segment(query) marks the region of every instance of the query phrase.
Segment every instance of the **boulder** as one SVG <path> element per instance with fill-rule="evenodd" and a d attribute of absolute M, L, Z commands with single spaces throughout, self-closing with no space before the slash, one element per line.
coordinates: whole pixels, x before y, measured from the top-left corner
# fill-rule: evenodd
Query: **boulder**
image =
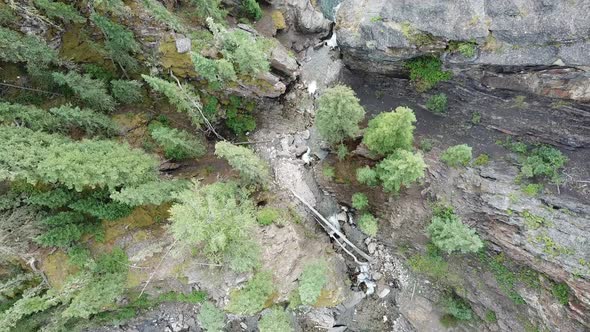
<path fill-rule="evenodd" d="M 282 44 L 276 43 L 275 47 L 271 50 L 270 57 L 270 63 L 271 67 L 283 75 L 290 79 L 294 79 L 298 76 L 298 72 L 299 66 L 296 60 Z"/>
<path fill-rule="evenodd" d="M 310 0 L 270 0 L 270 2 L 275 8 L 285 10 L 299 32 L 306 34 L 325 33 L 329 32 L 330 28 L 330 21 L 326 19 L 320 10 L 316 9 Z"/>

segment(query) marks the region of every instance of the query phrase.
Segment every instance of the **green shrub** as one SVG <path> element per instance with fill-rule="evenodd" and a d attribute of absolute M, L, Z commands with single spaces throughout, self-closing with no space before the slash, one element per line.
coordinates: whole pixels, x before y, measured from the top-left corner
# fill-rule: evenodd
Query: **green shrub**
<path fill-rule="evenodd" d="M 474 160 L 473 164 L 476 166 L 484 166 L 488 164 L 489 162 L 489 156 L 486 154 L 481 154 Z"/>
<path fill-rule="evenodd" d="M 148 205 L 160 205 L 166 202 L 174 200 L 176 194 L 187 189 L 189 182 L 182 180 L 159 180 L 144 183 L 133 187 L 126 187 L 117 192 L 117 191 L 111 193 L 111 199 L 117 202 L 131 206 Z"/>
<path fill-rule="evenodd" d="M 155 179 L 157 171 L 157 161 L 140 150 L 130 148 L 128 145 L 112 141 L 85 140 L 77 142 L 70 142 L 62 144 L 53 144 L 46 149 L 43 158 L 37 165 L 37 172 L 42 180 L 52 183 L 59 183 L 70 189 L 75 189 L 79 191 L 90 188 L 103 188 L 114 189 L 127 185 L 133 186 Z"/>
<path fill-rule="evenodd" d="M 278 308 L 273 308 L 267 313 L 262 317 L 258 323 L 258 329 L 262 332 L 293 332 L 294 330 L 291 324 L 291 319 L 289 315 L 285 310 Z"/>
<path fill-rule="evenodd" d="M 473 312 L 470 306 L 466 301 L 456 296 L 448 295 L 443 298 L 442 303 L 442 307 L 444 312 L 450 315 L 459 320 L 467 321 L 473 319 Z"/>
<path fill-rule="evenodd" d="M 123 69 L 133 71 L 138 68 L 137 60 L 132 56 L 141 50 L 139 45 L 134 38 L 133 32 L 124 26 L 113 22 L 106 17 L 93 13 L 90 18 L 93 23 L 99 28 L 105 37 L 105 48 L 112 60 L 120 65 Z"/>
<path fill-rule="evenodd" d="M 300 297 L 302 303 L 306 305 L 314 305 L 319 297 L 324 286 L 326 285 L 328 280 L 326 269 L 323 262 L 317 262 L 306 265 L 302 273 L 299 278 L 299 285 L 298 290 Z"/>
<path fill-rule="evenodd" d="M 563 283 L 554 283 L 552 287 L 552 293 L 559 303 L 563 305 L 568 305 L 571 291 L 570 287 L 565 283 L 561 282 Z"/>
<path fill-rule="evenodd" d="M 348 148 L 343 144 L 339 144 L 337 150 L 337 156 L 340 161 L 344 160 L 348 154 Z"/>
<path fill-rule="evenodd" d="M 152 15 L 158 21 L 168 26 L 169 28 L 182 33 L 187 30 L 174 14 L 170 13 L 164 5 L 156 0 L 142 0 L 144 6 Z"/>
<path fill-rule="evenodd" d="M 432 89 L 437 83 L 451 79 L 452 75 L 451 71 L 444 71 L 441 69 L 442 63 L 439 59 L 433 56 L 422 56 L 424 57 L 415 58 L 407 62 L 405 66 L 410 72 L 410 78 L 415 85 L 417 91 L 422 92 Z"/>
<path fill-rule="evenodd" d="M 158 145 L 162 147 L 166 158 L 174 160 L 182 160 L 190 158 L 198 158 L 203 156 L 206 152 L 206 148 L 202 140 L 194 136 L 183 130 L 161 126 L 153 126 L 150 131 L 151 136 Z"/>
<path fill-rule="evenodd" d="M 387 155 L 392 153 L 398 149 L 411 149 L 413 141 L 413 133 L 415 128 L 413 124 L 417 121 L 412 109 L 405 107 L 397 107 L 393 112 L 382 113 L 370 120 L 364 136 L 363 142 L 370 150 L 383 155 Z"/>
<path fill-rule="evenodd" d="M 455 215 L 446 218 L 435 215 L 432 219 L 431 223 L 427 229 L 429 233 L 432 242 L 440 249 L 450 254 L 456 251 L 463 253 L 471 253 L 479 251 L 483 247 L 483 243 L 474 230 L 463 224 L 459 218 Z"/>
<path fill-rule="evenodd" d="M 335 171 L 334 167 L 330 166 L 324 166 L 322 170 L 322 172 L 323 176 L 327 178 L 330 182 L 331 181 L 334 179 L 335 175 Z"/>
<path fill-rule="evenodd" d="M 432 149 L 434 145 L 434 140 L 426 138 L 424 138 L 420 140 L 419 145 L 419 149 L 425 152 L 430 152 Z"/>
<path fill-rule="evenodd" d="M 234 69 L 232 64 L 228 60 L 224 59 L 220 59 L 216 60 L 210 59 L 204 57 L 198 53 L 192 53 L 191 58 L 195 68 L 195 70 L 198 74 L 211 83 L 217 83 L 221 84 L 227 82 L 235 81 L 237 77 Z"/>
<path fill-rule="evenodd" d="M 47 207 L 51 209 L 54 209 L 66 206 L 75 199 L 77 195 L 73 192 L 62 188 L 56 188 L 51 190 L 45 191 L 38 191 L 31 193 L 27 199 L 28 204 Z"/>
<path fill-rule="evenodd" d="M 413 255 L 408 262 L 413 271 L 423 274 L 429 277 L 450 287 L 461 287 L 462 278 L 453 271 L 449 269 L 449 264 L 445 261 L 439 248 L 429 242 L 426 247 L 427 248 L 426 253 Z"/>
<path fill-rule="evenodd" d="M 495 312 L 491 310 L 487 310 L 485 314 L 485 316 L 484 320 L 489 323 L 493 323 L 497 322 L 496 312 L 495 314 Z"/>
<path fill-rule="evenodd" d="M 0 6 L 0 26 L 7 26 L 17 20 L 14 9 L 13 9 L 9 6 Z"/>
<path fill-rule="evenodd" d="M 270 68 L 267 41 L 262 38 L 253 36 L 245 31 L 237 29 L 229 31 L 224 27 L 216 23 L 211 19 L 207 19 L 207 23 L 209 28 L 213 34 L 216 44 L 220 49 L 224 57 L 234 65 L 235 72 L 245 75 L 254 76 L 264 72 L 268 72 Z"/>
<path fill-rule="evenodd" d="M 115 74 L 109 70 L 103 67 L 96 64 L 86 64 L 82 65 L 83 68 L 85 73 L 91 75 L 92 78 L 98 79 L 107 82 L 112 80 L 115 78 Z"/>
<path fill-rule="evenodd" d="M 424 176 L 424 171 L 426 167 L 421 154 L 414 154 L 405 150 L 398 150 L 386 158 L 377 165 L 377 171 L 378 177 L 382 183 L 383 189 L 388 192 L 398 193 L 402 185 L 406 187 Z"/>
<path fill-rule="evenodd" d="M 24 62 L 30 67 L 37 67 L 46 68 L 51 64 L 55 64 L 59 62 L 57 52 L 47 45 L 44 40 L 32 35 L 23 35 L 17 32 L 0 26 L 0 60 L 7 62 Z"/>
<path fill-rule="evenodd" d="M 358 221 L 358 225 L 361 231 L 366 234 L 373 237 L 377 235 L 378 229 L 378 220 L 372 215 L 368 213 L 364 213 L 359 219 Z"/>
<path fill-rule="evenodd" d="M 440 158 L 443 162 L 452 167 L 467 166 L 471 160 L 472 156 L 472 148 L 465 144 L 453 146 L 443 152 Z"/>
<path fill-rule="evenodd" d="M 225 22 L 225 18 L 228 12 L 222 9 L 221 8 L 221 0 L 191 0 L 191 3 L 195 5 L 196 9 L 196 17 L 204 19 L 210 17 L 216 22 L 222 23 Z"/>
<path fill-rule="evenodd" d="M 202 305 L 197 318 L 201 326 L 205 331 L 212 332 L 218 332 L 222 331 L 225 324 L 225 314 L 211 303 L 207 302 Z"/>
<path fill-rule="evenodd" d="M 112 136 L 119 130 L 117 126 L 110 117 L 87 109 L 82 109 L 68 105 L 64 105 L 46 110 L 40 109 L 34 106 L 27 106 L 18 104 L 0 103 L 0 123 L 7 125 L 17 123 L 22 126 L 35 130 L 41 130 L 49 132 L 58 132 L 68 134 L 75 129 L 81 129 L 88 135 L 99 135 Z"/>
<path fill-rule="evenodd" d="M 225 141 L 220 141 L 215 146 L 215 155 L 219 157 L 227 160 L 231 167 L 239 171 L 241 179 L 248 184 L 258 184 L 266 187 L 270 181 L 270 173 L 267 164 L 261 159 L 251 150 L 245 147 L 237 146 Z"/>
<path fill-rule="evenodd" d="M 366 209 L 369 205 L 369 202 L 367 196 L 363 193 L 354 193 L 352 196 L 352 207 L 358 210 L 362 210 Z"/>
<path fill-rule="evenodd" d="M 527 184 L 527 185 L 523 187 L 522 191 L 527 195 L 532 197 L 536 196 L 543 191 L 543 185 L 541 184 Z"/>
<path fill-rule="evenodd" d="M 126 81 L 128 80 L 111 80 L 111 91 L 114 98 L 118 101 L 124 104 L 131 104 L 140 102 L 143 98 L 141 93 L 142 83 L 138 81 L 134 80 Z"/>
<path fill-rule="evenodd" d="M 58 18 L 67 23 L 72 22 L 81 24 L 86 22 L 86 19 L 78 13 L 76 9 L 70 5 L 50 0 L 35 0 L 35 4 L 38 8 L 42 9 L 47 17 L 52 18 Z"/>
<path fill-rule="evenodd" d="M 471 117 L 471 120 L 472 124 L 476 125 L 480 123 L 481 121 L 481 113 L 477 112 L 474 112 Z"/>
<path fill-rule="evenodd" d="M 78 241 L 86 234 L 94 234 L 98 232 L 100 225 L 94 222 L 87 221 L 85 216 L 83 214 L 75 212 L 60 212 L 60 213 L 46 218 L 41 221 L 41 224 L 46 228 L 44 232 L 34 240 L 41 245 L 49 247 L 67 247 Z"/>
<path fill-rule="evenodd" d="M 427 109 L 434 113 L 440 114 L 442 113 L 446 113 L 448 104 L 448 100 L 446 94 L 442 93 L 431 96 L 428 100 L 426 106 Z"/>
<path fill-rule="evenodd" d="M 502 253 L 491 257 L 486 255 L 484 252 L 479 252 L 479 259 L 490 269 L 494 276 L 499 287 L 505 295 L 509 297 L 515 304 L 522 304 L 526 303 L 516 290 L 517 283 L 522 280 L 527 279 L 533 280 L 536 277 L 531 276 L 525 271 L 521 271 L 518 273 L 511 271 L 506 265 L 506 258 Z M 535 281 L 531 281 L 531 283 L 535 283 Z"/>
<path fill-rule="evenodd" d="M 256 21 L 258 21 L 261 17 L 262 19 L 262 14 L 263 14 L 261 9 L 260 6 L 256 0 L 242 0 L 241 3 L 241 8 L 244 14 L 248 17 Z"/>
<path fill-rule="evenodd" d="M 227 263 L 231 269 L 240 272 L 249 271 L 259 265 L 259 250 L 252 237 L 253 226 L 256 222 L 255 212 L 253 203 L 249 200 L 246 193 L 242 191 L 233 183 L 218 182 L 205 186 L 195 183 L 191 189 L 178 194 L 178 202 L 170 208 L 170 219 L 172 223 L 170 230 L 181 247 L 192 249 L 198 246 L 209 260 L 218 263 Z"/>
<path fill-rule="evenodd" d="M 255 118 L 251 114 L 245 113 L 236 108 L 229 108 L 226 112 L 226 119 L 225 123 L 228 128 L 232 130 L 235 134 L 240 136 L 253 131 L 256 129 L 256 122 Z"/>
<path fill-rule="evenodd" d="M 252 279 L 248 281 L 242 289 L 232 291 L 230 294 L 230 301 L 226 309 L 228 311 L 235 314 L 250 316 L 255 314 L 263 309 L 269 299 L 275 291 L 272 274 L 269 272 L 258 272 Z"/>
<path fill-rule="evenodd" d="M 366 167 L 358 168 L 356 171 L 356 177 L 358 182 L 362 184 L 365 184 L 369 186 L 376 186 L 378 183 L 378 179 L 377 172 L 373 169 L 368 166 L 364 166 Z"/>
<path fill-rule="evenodd" d="M 525 178 L 542 177 L 547 177 L 553 182 L 559 182 L 560 178 L 559 170 L 563 167 L 568 160 L 560 151 L 552 147 L 546 146 L 540 146 L 533 149 L 523 161 L 521 168 L 521 173 Z"/>
<path fill-rule="evenodd" d="M 52 75 L 56 84 L 67 87 L 81 100 L 89 106 L 101 111 L 110 112 L 115 109 L 115 103 L 113 99 L 107 92 L 104 81 L 94 79 L 93 80 L 89 74 L 81 75 L 73 71 L 71 71 L 66 74 L 55 72 Z"/>
<path fill-rule="evenodd" d="M 205 302 L 207 295 L 204 291 L 193 291 L 187 294 L 170 291 L 171 292 L 164 293 L 159 295 L 157 301 L 160 302 L 173 302 L 190 303 L 195 304 Z"/>
<path fill-rule="evenodd" d="M 348 87 L 342 85 L 338 85 L 334 87 L 326 89 L 320 97 L 318 101 L 318 108 L 315 121 L 319 132 L 323 139 L 332 144 L 340 143 L 344 140 L 355 136 L 359 130 L 358 124 L 364 119 L 365 112 L 353 90 Z"/>
<path fill-rule="evenodd" d="M 111 201 L 108 197 L 108 193 L 96 191 L 83 198 L 79 199 L 74 202 L 69 204 L 68 207 L 75 211 L 86 214 L 101 220 L 116 220 L 127 216 L 134 210 L 130 206 L 116 202 Z"/>
<path fill-rule="evenodd" d="M 280 217 L 280 211 L 277 209 L 270 207 L 265 207 L 257 212 L 257 220 L 259 224 L 263 226 L 267 226 L 271 224 L 276 221 L 278 221 Z"/>

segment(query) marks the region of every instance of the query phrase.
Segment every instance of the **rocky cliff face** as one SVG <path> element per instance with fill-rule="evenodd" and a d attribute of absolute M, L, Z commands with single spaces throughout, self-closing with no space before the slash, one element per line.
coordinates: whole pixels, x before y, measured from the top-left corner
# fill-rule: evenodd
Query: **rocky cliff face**
<path fill-rule="evenodd" d="M 476 77 L 485 85 L 496 88 L 504 88 L 581 101 L 590 101 L 590 42 L 588 38 L 590 31 L 590 1 L 528 0 L 518 1 L 468 0 L 444 2 L 434 0 L 416 1 L 390 0 L 348 0 L 343 2 L 338 12 L 336 30 L 339 44 L 344 52 L 344 60 L 350 67 L 385 73 L 400 73 L 404 60 L 418 56 L 440 52 L 446 64 L 471 77 Z M 466 52 L 458 52 L 460 45 L 464 45 Z"/>

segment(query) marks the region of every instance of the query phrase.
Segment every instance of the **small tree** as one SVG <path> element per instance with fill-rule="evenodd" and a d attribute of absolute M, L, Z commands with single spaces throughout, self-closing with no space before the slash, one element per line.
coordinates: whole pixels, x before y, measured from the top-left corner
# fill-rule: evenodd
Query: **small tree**
<path fill-rule="evenodd" d="M 189 182 L 185 180 L 171 180 L 167 181 L 161 180 L 149 182 L 132 187 L 127 187 L 118 192 L 113 192 L 110 196 L 114 201 L 131 206 L 148 205 L 159 205 L 174 200 L 176 194 L 187 189 Z"/>
<path fill-rule="evenodd" d="M 369 149 L 383 155 L 391 154 L 398 149 L 404 149 L 408 150 L 412 148 L 413 139 L 414 123 L 416 122 L 416 118 L 412 110 L 406 107 L 397 107 L 394 111 L 380 114 L 373 119 L 369 121 L 368 127 L 365 134 L 363 142 Z"/>
<path fill-rule="evenodd" d="M 206 148 L 203 142 L 197 137 L 190 134 L 185 131 L 160 125 L 152 128 L 151 133 L 151 137 L 163 148 L 165 157 L 174 160 L 181 160 L 191 158 L 198 158 L 202 156 L 206 153 Z"/>
<path fill-rule="evenodd" d="M 321 291 L 328 281 L 326 267 L 320 262 L 307 264 L 299 278 L 299 286 L 298 290 L 302 303 L 306 305 L 314 305 L 321 293 Z"/>
<path fill-rule="evenodd" d="M 111 80 L 111 91 L 115 99 L 124 104 L 131 104 L 139 102 L 142 100 L 142 95 L 141 91 L 142 83 L 138 81 L 134 80 Z"/>
<path fill-rule="evenodd" d="M 264 186 L 268 184 L 270 180 L 270 174 L 267 164 L 257 156 L 248 148 L 237 146 L 225 141 L 220 141 L 215 146 L 215 156 L 226 159 L 233 168 L 239 171 L 242 179 L 249 184 L 259 184 Z"/>
<path fill-rule="evenodd" d="M 356 170 L 356 174 L 357 180 L 359 183 L 365 184 L 369 186 L 375 186 L 379 183 L 378 182 L 377 172 L 373 169 L 368 166 L 364 166 L 366 167 L 359 168 Z"/>
<path fill-rule="evenodd" d="M 209 302 L 205 302 L 201 307 L 197 318 L 201 326 L 205 331 L 212 332 L 218 332 L 222 331 L 225 324 L 225 314 L 219 309 Z"/>
<path fill-rule="evenodd" d="M 395 193 L 399 192 L 402 185 L 407 187 L 412 183 L 424 176 L 424 171 L 426 167 L 421 154 L 414 154 L 405 150 L 399 150 L 382 161 L 377 166 L 377 173 L 379 178 L 382 182 L 383 188 L 386 191 Z"/>
<path fill-rule="evenodd" d="M 52 75 L 55 82 L 59 85 L 68 87 L 81 100 L 88 105 L 98 110 L 108 112 L 113 111 L 115 107 L 115 103 L 112 97 L 108 93 L 104 82 L 100 80 L 94 79 L 88 74 L 82 75 L 72 71 L 71 71 L 66 74 L 55 72 Z"/>
<path fill-rule="evenodd" d="M 271 297 L 275 290 L 274 284 L 272 278 L 272 273 L 264 271 L 263 272 L 259 272 L 241 289 L 231 292 L 230 297 L 230 301 L 226 309 L 232 313 L 243 315 L 253 315 L 262 310 L 270 297 Z"/>
<path fill-rule="evenodd" d="M 358 124 L 364 119 L 365 112 L 353 90 L 348 87 L 342 85 L 338 85 L 334 87 L 327 89 L 318 100 L 319 105 L 316 116 L 316 125 L 321 136 L 327 141 L 332 144 L 340 143 L 347 138 L 355 136 L 359 130 Z"/>
<path fill-rule="evenodd" d="M 278 308 L 273 308 L 266 314 L 262 317 L 258 323 L 258 327 L 261 332 L 293 332 L 294 330 L 291 324 L 291 319 L 289 315 L 285 310 Z"/>
<path fill-rule="evenodd" d="M 448 253 L 458 251 L 462 253 L 470 253 L 479 251 L 483 247 L 483 243 L 474 230 L 464 225 L 456 215 L 453 214 L 447 217 L 434 215 L 431 224 L 428 229 L 432 242 L 440 249 Z"/>
<path fill-rule="evenodd" d="M 363 210 L 368 207 L 369 203 L 367 196 L 363 193 L 358 192 L 360 193 L 354 193 L 352 196 L 352 207 L 358 210 Z"/>
<path fill-rule="evenodd" d="M 472 148 L 465 144 L 453 146 L 445 150 L 441 156 L 441 160 L 451 167 L 465 166 L 471 161 L 472 157 Z"/>
<path fill-rule="evenodd" d="M 260 252 L 252 236 L 252 229 L 256 221 L 254 206 L 245 193 L 234 183 L 217 182 L 203 187 L 195 182 L 191 190 L 184 191 L 178 195 L 178 203 L 173 205 L 170 210 L 170 218 L 172 222 L 170 230 L 180 246 L 189 249 L 199 246 L 209 260 L 218 263 L 227 263 L 231 269 L 240 272 L 249 271 L 258 265 Z"/>
<path fill-rule="evenodd" d="M 376 235 L 378 231 L 378 222 L 376 218 L 372 215 L 369 213 L 365 213 L 359 218 L 358 225 L 362 232 L 370 236 L 376 236 Z"/>

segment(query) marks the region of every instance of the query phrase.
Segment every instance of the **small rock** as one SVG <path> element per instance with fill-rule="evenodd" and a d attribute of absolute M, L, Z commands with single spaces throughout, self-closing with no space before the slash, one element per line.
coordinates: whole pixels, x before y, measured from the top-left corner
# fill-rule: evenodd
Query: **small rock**
<path fill-rule="evenodd" d="M 377 246 L 378 245 L 374 242 L 371 242 L 368 246 L 368 250 L 370 254 L 374 254 L 376 250 Z"/>
<path fill-rule="evenodd" d="M 184 37 L 180 37 L 175 40 L 175 41 L 177 52 L 180 54 L 186 53 L 190 51 L 191 49 L 191 39 L 189 38 Z"/>
<path fill-rule="evenodd" d="M 374 272 L 372 276 L 374 280 L 378 281 L 379 280 L 383 277 L 382 273 L 378 272 Z"/>
<path fill-rule="evenodd" d="M 243 330 L 245 330 L 249 327 L 243 322 L 242 323 L 241 321 L 240 326 Z"/>
<path fill-rule="evenodd" d="M 390 288 L 387 287 L 383 289 L 379 292 L 379 295 L 378 293 L 379 298 L 383 298 L 387 296 L 390 292 L 391 291 Z"/>
<path fill-rule="evenodd" d="M 305 141 L 306 140 L 310 139 L 311 135 L 310 131 L 308 130 L 304 130 L 306 131 L 301 132 L 302 137 Z"/>

